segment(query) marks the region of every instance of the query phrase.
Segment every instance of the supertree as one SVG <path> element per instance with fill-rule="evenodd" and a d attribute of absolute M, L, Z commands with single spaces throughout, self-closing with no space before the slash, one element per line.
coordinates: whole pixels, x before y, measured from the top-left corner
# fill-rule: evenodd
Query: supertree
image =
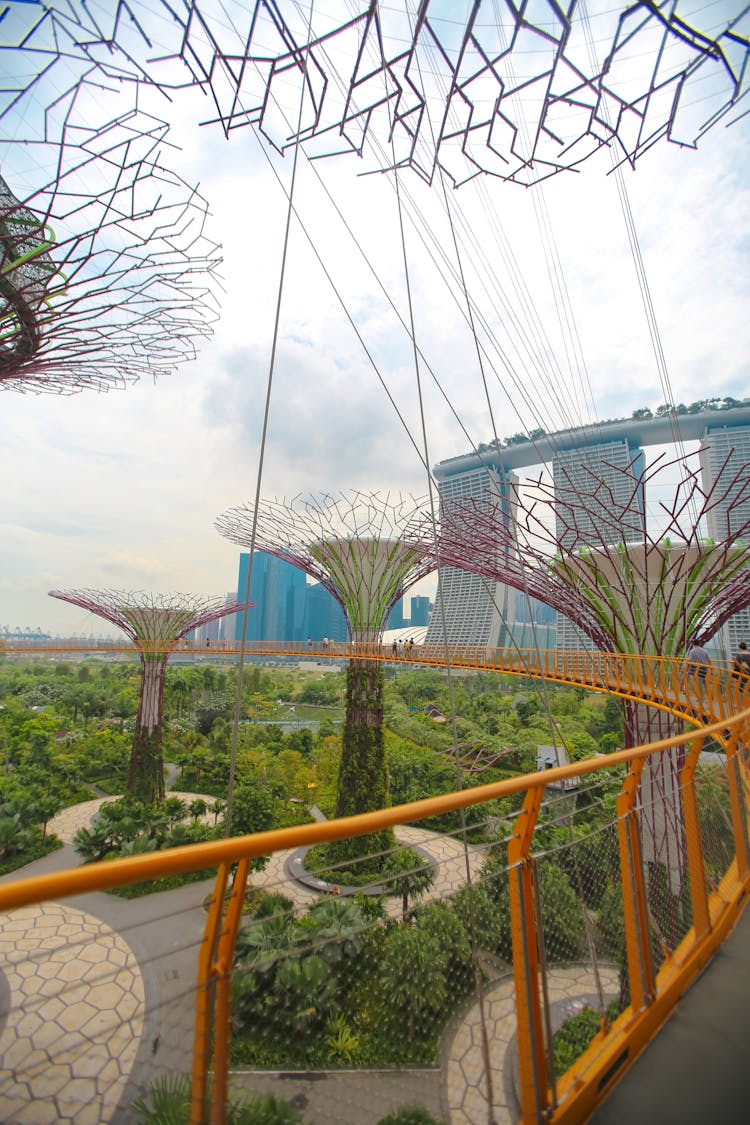
<path fill-rule="evenodd" d="M 208 599 L 193 595 L 179 594 L 164 595 L 133 591 L 79 589 L 49 591 L 51 596 L 80 607 L 105 619 L 123 630 L 132 641 L 139 654 L 142 671 L 140 697 L 126 791 L 147 803 L 163 800 L 165 794 L 162 743 L 163 693 L 167 661 L 180 639 L 197 627 L 242 609 L 242 605 L 219 598 Z"/>
<path fill-rule="evenodd" d="M 466 6 L 464 19 L 435 0 L 380 5 L 366 0 L 343 13 L 338 2 L 301 6 L 258 0 L 253 6 L 230 5 L 234 20 L 218 20 L 208 3 L 171 11 L 183 33 L 173 51 L 155 60 L 148 73 L 158 83 L 163 63 L 187 67 L 191 78 L 212 96 L 217 118 L 226 133 L 249 124 L 280 152 L 300 141 L 312 157 L 350 153 L 374 159 L 381 170 L 410 167 L 429 183 L 440 169 L 457 185 L 483 172 L 525 186 L 579 165 L 595 153 L 610 147 L 616 161 L 632 163 L 662 138 L 689 147 L 741 102 L 747 83 L 748 40 L 743 8 L 720 24 L 701 25 L 699 14 L 647 0 L 592 11 L 574 2 L 564 7 L 550 0 L 532 6 L 481 0 Z M 291 109 L 303 84 L 306 94 L 301 123 Z M 237 48 L 226 34 L 227 25 L 237 30 Z M 646 75 L 637 60 L 649 58 Z"/>
<path fill-rule="evenodd" d="M 635 461 L 624 468 L 603 462 L 601 473 L 589 468 L 573 482 L 562 471 L 554 483 L 541 477 L 531 482 L 510 481 L 507 510 L 482 500 L 452 500 L 442 505 L 440 557 L 454 565 L 504 583 L 552 607 L 573 621 L 598 650 L 681 658 L 691 640 L 708 641 L 731 616 L 750 604 L 750 467 L 725 461 L 706 486 L 692 456 L 669 460 L 662 456 L 650 468 L 639 468 Z M 673 889 L 678 887 L 684 852 L 678 826 L 680 752 L 650 757 L 644 769 L 643 798 L 644 853 L 652 860 L 666 864 Z M 667 712 L 625 701 L 625 745 L 633 746 L 675 734 L 677 719 Z M 645 518 L 645 496 L 676 470 L 681 475 L 668 500 L 660 499 L 653 534 Z M 705 538 L 701 532 L 709 513 L 721 513 L 725 534 L 716 539 Z"/>
<path fill-rule="evenodd" d="M 420 501 L 350 490 L 337 496 L 305 497 L 260 502 L 256 511 L 250 504 L 228 509 L 215 522 L 220 533 L 242 547 L 259 549 L 300 568 L 330 591 L 344 612 L 350 639 L 363 646 L 364 658 L 350 660 L 346 680 L 346 714 L 337 789 L 336 817 L 348 816 L 388 806 L 388 775 L 383 732 L 383 667 L 378 647 L 388 615 L 402 593 L 436 567 L 432 524 Z M 351 859 L 382 851 L 389 841 L 389 833 L 379 839 L 366 838 L 345 843 L 335 849 L 337 859 Z"/>
<path fill-rule="evenodd" d="M 139 66 L 113 45 L 108 52 L 103 32 L 97 33 L 86 7 L 66 6 L 64 12 L 16 3 L 0 19 L 0 56 L 6 65 L 0 117 L 0 388 L 68 393 L 88 386 L 101 391 L 142 377 L 169 374 L 181 360 L 194 357 L 196 340 L 209 334 L 217 313 L 213 296 L 220 253 L 204 232 L 208 206 L 195 190 L 164 164 L 171 145 L 167 123 L 142 108 L 144 93 Z M 107 72 L 94 59 L 110 55 Z"/>

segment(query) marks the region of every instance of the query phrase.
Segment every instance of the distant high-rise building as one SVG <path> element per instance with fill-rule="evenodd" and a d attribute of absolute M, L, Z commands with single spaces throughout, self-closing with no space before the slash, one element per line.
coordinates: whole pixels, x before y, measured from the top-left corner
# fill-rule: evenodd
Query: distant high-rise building
<path fill-rule="evenodd" d="M 699 453 L 704 491 L 710 489 L 726 462 L 727 466 L 721 478 L 730 480 L 737 474 L 737 478 L 729 487 L 721 488 L 707 516 L 707 531 L 710 538 L 717 540 L 733 538 L 750 517 L 750 499 L 738 500 L 738 494 L 747 491 L 747 479 L 741 471 L 750 461 L 750 423 L 722 427 L 719 414 L 714 425 L 707 424 L 703 440 L 703 447 Z M 724 656 L 728 658 L 736 652 L 739 641 L 750 643 L 750 608 L 746 608 L 729 619 L 718 635 L 718 641 Z"/>
<path fill-rule="evenodd" d="M 455 567 L 443 567 L 440 572 L 437 595 L 426 636 L 426 643 L 471 644 L 495 647 L 504 646 L 509 609 L 514 605 L 514 593 L 508 587 Z M 472 464 L 469 468 L 462 463 L 466 459 L 459 458 L 439 464 L 434 470 L 439 492 L 441 509 L 453 499 L 476 498 L 500 505 L 506 503 L 508 494 L 507 482 L 513 478 L 497 467 Z"/>
<path fill-rule="evenodd" d="M 307 585 L 303 635 L 317 642 L 326 637 L 330 640 L 345 642 L 348 638 L 348 633 L 345 616 L 338 602 L 321 583 Z"/>
<path fill-rule="evenodd" d="M 304 637 L 305 607 L 307 581 L 304 571 L 265 552 L 256 552 L 253 561 L 250 595 L 252 607 L 248 610 L 246 636 L 247 641 L 301 641 Z M 238 585 L 238 598 L 244 601 L 250 557 L 247 552 L 240 555 Z M 240 641 L 242 634 L 242 614 L 236 616 L 235 639 Z"/>
<path fill-rule="evenodd" d="M 386 629 L 394 629 L 403 628 L 406 623 L 404 615 L 404 599 L 400 598 L 396 603 L 391 611 L 386 625 Z"/>
<path fill-rule="evenodd" d="M 230 614 L 220 619 L 219 624 L 219 640 L 229 642 L 235 639 L 241 629 L 241 625 L 237 619 L 238 615 L 234 614 Z M 225 603 L 230 604 L 236 602 L 236 595 L 232 590 L 226 593 Z"/>
<path fill-rule="evenodd" d="M 410 601 L 411 609 L 410 624 L 413 626 L 428 626 L 432 607 L 431 599 L 427 596 L 413 596 Z"/>
<path fill-rule="evenodd" d="M 624 476 L 618 471 L 631 464 L 637 476 L 645 461 L 642 447 L 697 440 L 711 446 L 701 463 L 708 484 L 732 448 L 737 467 L 750 461 L 750 402 L 726 399 L 720 408 L 698 403 L 698 409 L 681 406 L 652 415 L 649 411 L 639 411 L 631 418 L 546 433 L 537 432 L 531 440 L 514 440 L 502 445 L 480 446 L 478 451 L 443 460 L 434 469 L 441 499 L 484 496 L 491 488 L 490 481 L 508 481 L 512 471 L 552 463 L 555 489 L 572 488 L 593 495 L 598 485 L 601 498 L 601 524 L 594 539 L 601 544 L 604 530 L 611 522 L 614 538 L 622 538 L 622 529 L 616 529 L 606 501 L 609 494 L 623 505 Z M 448 642 L 503 644 L 507 638 L 500 619 L 513 623 L 518 613 L 519 636 L 528 634 L 529 611 L 523 607 L 524 598 L 459 569 L 442 568 L 442 610 L 439 590 L 427 637 L 436 643 L 442 638 L 442 616 L 445 611 Z M 739 640 L 750 642 L 750 610 L 737 614 L 721 633 L 727 654 L 734 651 Z M 559 648 L 590 648 L 589 643 L 561 614 L 557 621 Z M 626 537 L 635 541 L 642 538 L 645 519 L 645 497 L 636 496 Z M 556 535 L 568 546 L 576 539 L 583 545 L 590 529 L 579 525 L 574 530 L 558 519 Z M 726 514 L 718 504 L 708 533 L 714 538 L 726 537 Z M 541 627 L 550 623 L 534 611 L 531 618 Z M 735 508 L 736 520 L 742 523 L 746 517 Z"/>
<path fill-rule="evenodd" d="M 645 458 L 641 447 L 624 438 L 600 443 L 589 443 L 555 452 L 552 460 L 553 482 L 556 496 L 560 495 L 563 502 L 556 510 L 556 536 L 563 548 L 585 545 L 590 535 L 590 542 L 602 542 L 608 524 L 612 524 L 612 543 L 623 537 L 629 541 L 641 541 L 645 534 L 645 499 L 642 492 L 636 499 L 632 519 L 627 527 L 615 526 L 608 500 L 612 499 L 618 507 L 628 504 L 633 476 L 620 471 L 632 466 L 636 474 L 643 470 Z M 598 528 L 593 527 L 598 505 L 592 505 L 592 514 L 588 525 L 581 523 L 580 512 L 575 526 L 568 526 L 565 520 L 564 494 L 570 491 L 600 496 Z M 557 614 L 557 648 L 565 650 L 592 649 L 593 643 L 564 614 Z"/>

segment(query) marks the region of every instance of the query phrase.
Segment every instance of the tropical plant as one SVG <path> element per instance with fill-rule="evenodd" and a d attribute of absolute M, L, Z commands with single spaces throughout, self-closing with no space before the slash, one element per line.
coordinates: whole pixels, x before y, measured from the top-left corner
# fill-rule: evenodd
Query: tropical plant
<path fill-rule="evenodd" d="M 24 850 L 29 840 L 29 830 L 23 826 L 20 814 L 16 813 L 12 815 L 0 815 L 0 860 L 13 856 Z"/>
<path fill-rule="evenodd" d="M 455 995 L 461 995 L 470 987 L 473 980 L 473 972 L 471 942 L 467 929 L 453 908 L 444 902 L 435 902 L 424 908 L 420 909 L 416 917 L 416 925 L 418 929 L 431 935 L 439 942 L 447 961 L 446 972 L 450 991 Z"/>
<path fill-rule="evenodd" d="M 434 870 L 430 862 L 419 856 L 413 849 L 399 848 L 389 855 L 382 869 L 382 880 L 392 893 L 400 896 L 402 900 L 402 911 L 404 922 L 408 916 L 409 900 L 421 896 L 432 886 L 435 876 Z"/>
<path fill-rule="evenodd" d="M 201 798 L 197 798 L 190 802 L 188 809 L 191 819 L 195 822 L 199 821 L 202 817 L 206 815 L 208 808 L 207 802 Z"/>
<path fill-rule="evenodd" d="M 330 967 L 323 958 L 314 953 L 297 957 L 289 957 L 279 962 L 273 989 L 273 1012 L 276 1020 L 299 1029 L 319 1024 L 328 1014 L 335 999 L 336 984 Z"/>
<path fill-rule="evenodd" d="M 412 1041 L 428 1032 L 435 1016 L 443 1007 L 448 992 L 446 978 L 448 959 L 439 942 L 433 935 L 412 927 L 398 926 L 390 932 L 386 941 L 379 973 L 386 1020 L 391 1023 L 396 1018 L 401 1029 L 405 1018 L 407 1038 Z"/>
<path fill-rule="evenodd" d="M 417 1104 L 411 1104 L 400 1107 L 396 1110 L 392 1111 L 385 1117 L 380 1119 L 377 1125 L 444 1125 L 443 1121 L 435 1118 L 425 1107 Z"/>
<path fill-rule="evenodd" d="M 337 965 L 347 959 L 354 959 L 359 955 L 362 945 L 362 938 L 364 927 L 364 920 L 357 902 L 350 899 L 328 897 L 317 900 L 300 924 L 300 928 L 309 942 L 328 964 Z"/>
<path fill-rule="evenodd" d="M 145 1100 L 140 1098 L 132 1104 L 138 1125 L 187 1125 L 190 1113 L 190 1081 L 187 1076 L 179 1074 L 169 1074 L 161 1076 L 154 1081 Z M 271 1095 L 233 1096 L 227 1104 L 226 1125 L 302 1125 L 302 1115 L 289 1102 Z"/>
<path fill-rule="evenodd" d="M 343 1014 L 339 1013 L 329 1020 L 326 1030 L 326 1044 L 331 1058 L 335 1061 L 344 1061 L 351 1064 L 355 1059 L 359 1049 L 359 1038 L 353 1034 Z"/>

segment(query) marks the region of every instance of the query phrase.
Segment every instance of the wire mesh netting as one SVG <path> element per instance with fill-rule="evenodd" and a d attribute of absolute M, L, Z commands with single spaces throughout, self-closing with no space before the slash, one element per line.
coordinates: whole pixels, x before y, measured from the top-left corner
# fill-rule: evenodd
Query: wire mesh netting
<path fill-rule="evenodd" d="M 418 1120 L 464 1125 L 520 1119 L 525 1058 L 519 1056 L 522 1032 L 514 951 L 521 949 L 529 997 L 539 999 L 539 1041 L 553 1101 L 567 1096 L 563 1075 L 581 1059 L 605 1051 L 631 1001 L 621 846 L 616 804 L 624 779 L 622 767 L 610 767 L 579 779 L 575 788 L 547 785 L 527 860 L 509 865 L 509 850 L 524 829 L 523 792 L 368 836 L 371 847 L 347 858 L 346 841 L 290 848 L 253 863 L 247 886 L 233 889 L 207 870 L 174 880 L 24 907 L 3 917 L 0 938 L 3 960 L 1 1119 L 20 1124 L 164 1121 L 169 1105 L 187 1122 L 199 1012 L 220 1008 L 222 933 L 229 934 L 232 895 L 242 894 L 242 908 L 231 960 L 229 1103 L 238 1119 L 320 1125 L 378 1125 L 406 1106 L 420 1106 Z M 735 858 L 726 764 L 714 755 L 705 755 L 695 782 L 707 891 L 718 885 Z M 693 924 L 690 880 L 685 874 L 678 894 L 667 868 L 645 858 L 642 863 L 650 954 L 655 972 L 667 965 Z M 64 812 L 69 841 L 83 826 L 91 835 L 108 824 L 97 800 Z M 514 914 L 514 891 L 530 875 L 529 911 Z M 195 815 L 214 816 L 211 808 L 192 805 Z M 207 1102 L 212 1096 L 210 1081 L 197 1092 Z M 198 976 L 210 953 L 214 970 Z M 215 1030 L 212 1052 L 222 1050 Z"/>
<path fill-rule="evenodd" d="M 704 871 L 709 892 L 719 892 L 725 875 L 734 856 L 734 845 L 727 759 L 725 754 L 708 752 L 704 755 L 705 763 L 697 771 L 695 784 L 702 851 L 704 858 Z"/>

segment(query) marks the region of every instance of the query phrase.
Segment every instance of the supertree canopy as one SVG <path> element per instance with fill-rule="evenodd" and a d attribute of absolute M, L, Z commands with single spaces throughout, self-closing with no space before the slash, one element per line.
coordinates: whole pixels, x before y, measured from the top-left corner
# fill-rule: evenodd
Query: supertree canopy
<path fill-rule="evenodd" d="M 383 730 L 383 669 L 379 654 L 370 647 L 379 641 L 389 612 L 408 587 L 435 568 L 434 536 L 429 514 L 418 501 L 353 491 L 338 496 L 298 497 L 290 501 L 264 501 L 256 510 L 248 505 L 227 510 L 216 522 L 217 530 L 237 544 L 264 551 L 299 567 L 326 587 L 343 608 L 352 641 L 366 643 L 364 657 L 350 661 L 346 684 L 346 713 L 337 788 L 336 817 L 350 816 L 389 805 L 388 773 Z M 375 874 L 388 847 L 392 845 L 392 833 L 386 832 L 328 846 L 331 862 L 363 861 L 368 856 L 368 868 Z"/>
<path fill-rule="evenodd" d="M 718 120 L 728 121 L 746 91 L 749 29 L 746 8 L 720 13 L 690 0 L 665 3 L 649 0 L 597 6 L 541 0 L 535 4 L 473 0 L 459 7 L 436 0 L 359 1 L 348 6 L 329 0 L 307 4 L 198 0 L 179 5 L 160 0 L 133 9 L 112 1 L 54 0 L 43 7 L 16 4 L 5 34 L 6 45 L 38 56 L 42 68 L 54 53 L 96 69 L 103 79 L 145 83 L 170 93 L 188 85 L 200 89 L 225 133 L 250 124 L 279 152 L 300 141 L 312 157 L 352 153 L 382 169 L 410 167 L 430 182 L 439 169 L 458 184 L 483 172 L 525 185 L 578 165 L 603 148 L 611 148 L 616 160 L 632 163 L 662 138 L 691 147 Z M 299 92 L 305 90 L 302 117 L 298 123 Z M 22 79 L 8 89 L 24 88 Z"/>
<path fill-rule="evenodd" d="M 392 608 L 410 586 L 436 568 L 432 526 L 422 500 L 353 491 L 336 496 L 304 497 L 260 502 L 256 513 L 252 504 L 228 509 L 215 522 L 220 533 L 242 547 L 251 548 L 255 523 L 254 547 L 296 566 L 321 583 L 332 594 L 344 612 L 352 641 L 378 641 Z"/>
<path fill-rule="evenodd" d="M 222 5 L 220 22 L 209 0 L 187 6 L 180 18 L 185 34 L 168 62 L 187 65 L 194 80 L 212 93 L 217 116 L 226 132 L 250 123 L 280 152 L 299 140 L 312 157 L 350 153 L 374 159 L 377 169 L 410 167 L 429 182 L 440 169 L 456 184 L 483 172 L 525 185 L 575 167 L 602 148 L 611 147 L 616 160 L 633 162 L 661 138 L 689 146 L 741 101 L 747 83 L 748 27 L 746 8 L 716 21 L 709 10 L 689 3 L 659 3 L 652 0 L 594 8 L 573 2 L 565 7 L 549 0 L 533 4 L 475 0 L 459 8 L 434 0 L 405 0 L 387 5 L 365 0 L 345 8 L 336 0 L 297 5 L 258 0 L 253 6 Z M 306 96 L 299 129 L 296 110 L 303 82 Z M 241 47 L 232 48 L 225 27 L 235 27 Z M 160 61 L 148 71 L 158 83 Z"/>
<path fill-rule="evenodd" d="M 51 596 L 88 610 L 122 629 L 131 640 L 139 653 L 142 669 L 141 691 L 126 791 L 147 803 L 164 799 L 164 767 L 162 749 L 162 718 L 164 682 L 167 662 L 178 641 L 193 629 L 228 614 L 237 612 L 243 607 L 238 603 L 226 602 L 224 598 L 207 599 L 185 594 L 162 595 L 130 591 L 81 589 L 83 590 L 49 591 Z"/>
<path fill-rule="evenodd" d="M 474 499 L 444 501 L 441 522 L 441 557 L 452 564 L 512 586 L 565 614 L 600 650 L 682 657 L 690 640 L 709 640 L 729 617 L 750 604 L 750 517 L 746 516 L 750 484 L 750 465 L 736 466 L 728 458 L 705 487 L 691 456 L 670 461 L 662 457 L 651 468 L 637 469 L 635 462 L 624 468 L 604 463 L 605 481 L 591 471 L 588 488 L 581 477 L 571 484 L 542 480 L 509 483 L 511 520 L 499 507 Z M 645 855 L 666 865 L 674 892 L 681 886 L 683 854 L 678 807 L 681 753 L 667 753 L 647 759 L 642 786 Z M 626 745 L 632 746 L 675 734 L 677 720 L 665 712 L 625 702 Z M 655 521 L 659 530 L 650 531 L 644 515 L 647 492 L 678 469 L 681 477 L 669 500 L 661 499 Z M 726 534 L 716 541 L 704 538 L 701 530 L 710 512 L 721 512 Z"/>
<path fill-rule="evenodd" d="M 749 46 L 746 13 L 706 25 L 703 8 L 646 0 L 593 13 L 573 2 L 566 11 L 550 0 L 531 5 L 474 0 L 459 14 L 434 0 L 404 0 L 388 6 L 365 0 L 345 13 L 337 0 L 302 6 L 259 0 L 254 4 L 200 0 L 179 6 L 160 0 L 133 9 L 111 0 L 53 0 L 45 5 L 10 3 L 0 18 L 0 51 L 5 75 L 0 106 L 0 386 L 23 390 L 104 389 L 142 377 L 170 372 L 193 351 L 216 315 L 210 291 L 219 255 L 204 233 L 207 205 L 173 170 L 166 125 L 153 108 L 193 87 L 226 135 L 248 125 L 280 152 L 299 142 L 310 157 L 353 153 L 371 170 L 411 168 L 430 183 L 438 172 L 457 185 L 482 173 L 527 185 L 579 164 L 604 149 L 618 162 L 633 162 L 661 138 L 689 146 L 719 120 L 728 120 L 745 92 Z"/>
<path fill-rule="evenodd" d="M 18 390 L 69 392 L 89 386 L 101 391 L 142 377 L 171 373 L 179 362 L 194 355 L 196 340 L 209 334 L 217 313 L 212 293 L 220 253 L 204 232 L 208 204 L 164 162 L 170 146 L 167 123 L 142 108 L 138 66 L 112 46 L 110 70 L 122 59 L 116 78 L 90 60 L 97 32 L 87 24 L 85 7 L 66 6 L 65 15 L 36 5 L 11 4 L 0 19 L 0 57 L 6 66 L 0 113 L 0 387 Z"/>

